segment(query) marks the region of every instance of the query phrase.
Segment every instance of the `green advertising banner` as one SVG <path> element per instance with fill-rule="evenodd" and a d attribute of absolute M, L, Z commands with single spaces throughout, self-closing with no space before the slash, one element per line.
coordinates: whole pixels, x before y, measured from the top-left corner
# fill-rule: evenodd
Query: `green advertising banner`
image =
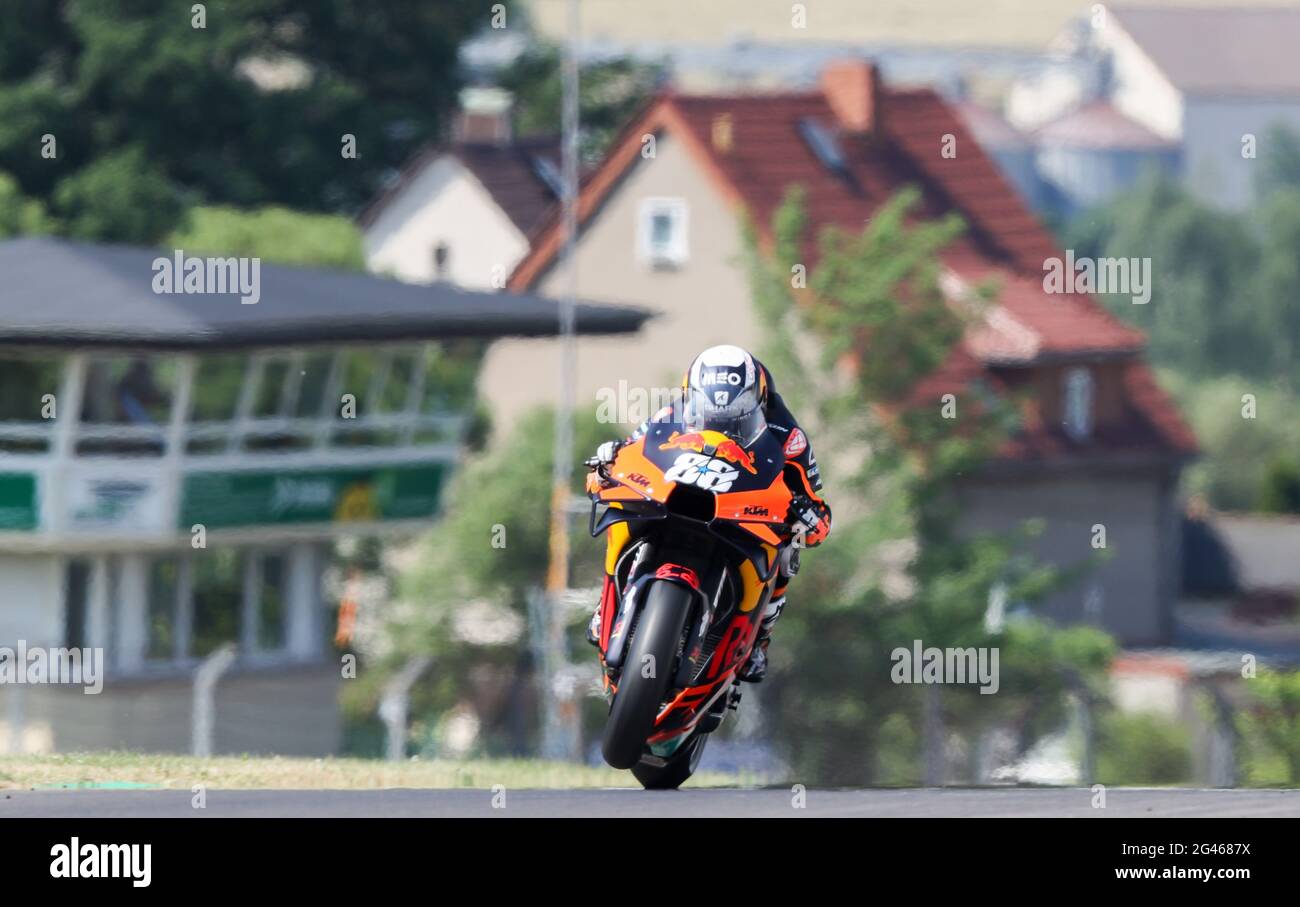
<path fill-rule="evenodd" d="M 415 465 L 267 471 L 193 472 L 184 476 L 179 526 L 186 530 L 199 523 L 209 528 L 416 518 L 430 517 L 437 511 L 447 466 L 439 462 Z"/>
<path fill-rule="evenodd" d="M 35 530 L 38 524 L 38 511 L 35 475 L 23 473 L 0 473 L 0 530 Z"/>

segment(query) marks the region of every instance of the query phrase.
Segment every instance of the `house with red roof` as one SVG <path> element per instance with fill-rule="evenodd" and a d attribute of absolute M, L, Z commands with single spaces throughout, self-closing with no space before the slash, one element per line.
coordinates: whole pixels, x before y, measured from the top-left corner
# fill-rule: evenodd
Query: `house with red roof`
<path fill-rule="evenodd" d="M 749 217 L 765 242 L 771 217 L 793 184 L 805 189 L 810 225 L 859 230 L 890 197 L 909 184 L 921 192 L 920 215 L 961 214 L 967 233 L 945 253 L 942 285 L 956 305 L 977 286 L 992 282 L 1000 292 L 945 365 L 914 389 L 918 400 L 968 393 L 976 380 L 993 389 L 1028 391 L 1022 428 L 987 470 L 964 487 L 971 529 L 1012 530 L 1028 518 L 1044 518 L 1048 529 L 1032 543 L 1039 557 L 1065 567 L 1087 561 L 1104 543 L 1109 559 L 1047 605 L 1054 618 L 1102 625 L 1128 645 L 1167 639 L 1179 580 L 1177 478 L 1182 465 L 1195 451 L 1195 439 L 1143 360 L 1144 337 L 1082 293 L 1045 292 L 1045 263 L 1064 254 L 975 141 L 955 110 L 931 89 L 887 87 L 865 60 L 829 65 L 815 89 L 758 94 L 690 95 L 665 91 L 628 125 L 600 165 L 584 181 L 578 204 L 577 272 L 580 295 L 639 304 L 659 313 L 633 338 L 582 338 L 576 368 L 579 406 L 630 401 L 633 389 L 672 387 L 696 350 L 724 342 L 760 348 L 762 340 L 743 267 L 742 220 Z M 559 351 L 555 341 L 522 339 L 496 344 L 488 354 L 478 388 L 501 426 L 529 407 L 556 399 Z M 530 237 L 530 249 L 513 271 L 508 287 L 559 296 L 565 286 L 562 225 L 554 212 Z"/>
<path fill-rule="evenodd" d="M 554 137 L 514 137 L 511 125 L 511 97 L 506 91 L 479 87 L 464 90 L 451 138 L 422 147 L 359 216 L 368 270 L 412 283 L 448 282 L 470 289 L 502 289 L 510 271 L 529 250 L 528 238 L 559 196 L 559 140 Z"/>

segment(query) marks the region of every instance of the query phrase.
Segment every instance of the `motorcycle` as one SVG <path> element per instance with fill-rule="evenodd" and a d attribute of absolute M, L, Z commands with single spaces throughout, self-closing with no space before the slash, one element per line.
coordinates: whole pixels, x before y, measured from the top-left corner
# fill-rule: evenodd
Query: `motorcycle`
<path fill-rule="evenodd" d="M 652 422 L 644 436 L 621 447 L 611 464 L 588 460 L 587 492 L 592 502 L 588 531 L 594 539 L 607 531 L 606 576 L 596 621 L 597 642 L 609 712 L 602 738 L 602 753 L 609 766 L 630 771 L 646 789 L 676 789 L 696 770 L 708 737 L 742 698 L 738 675 L 756 643 L 763 613 L 782 568 L 790 576 L 797 565 L 795 539 L 786 519 L 792 496 L 783 477 L 786 461 L 780 443 L 765 433 L 747 448 L 721 432 L 689 430 L 678 421 Z"/>

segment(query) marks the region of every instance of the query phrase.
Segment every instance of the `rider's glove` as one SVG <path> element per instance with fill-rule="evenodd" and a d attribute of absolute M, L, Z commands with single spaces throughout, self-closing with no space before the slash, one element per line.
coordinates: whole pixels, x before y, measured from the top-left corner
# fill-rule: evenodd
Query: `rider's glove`
<path fill-rule="evenodd" d="M 824 535 L 827 527 L 824 516 L 814 500 L 806 495 L 797 494 L 792 497 L 787 522 L 797 531 L 802 528 L 805 538 L 812 544 L 816 544 Z"/>
<path fill-rule="evenodd" d="M 590 466 L 606 466 L 611 464 L 615 460 L 618 450 L 622 445 L 622 441 L 606 441 L 598 446 L 594 456 L 587 461 Z"/>

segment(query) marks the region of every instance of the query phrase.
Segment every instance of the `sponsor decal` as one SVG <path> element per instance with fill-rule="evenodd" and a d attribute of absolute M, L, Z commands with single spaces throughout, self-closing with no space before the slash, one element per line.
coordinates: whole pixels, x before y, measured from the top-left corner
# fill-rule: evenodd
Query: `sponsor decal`
<path fill-rule="evenodd" d="M 668 441 L 658 446 L 660 450 L 680 449 L 693 451 L 719 457 L 724 460 L 737 464 L 752 474 L 757 474 L 757 469 L 754 465 L 754 456 L 733 440 L 718 432 L 711 431 L 679 433 L 675 431 L 669 436 Z"/>
<path fill-rule="evenodd" d="M 806 437 L 801 429 L 796 428 L 789 436 L 784 446 L 784 452 L 787 458 L 793 458 L 798 456 L 806 450 L 808 445 Z"/>

